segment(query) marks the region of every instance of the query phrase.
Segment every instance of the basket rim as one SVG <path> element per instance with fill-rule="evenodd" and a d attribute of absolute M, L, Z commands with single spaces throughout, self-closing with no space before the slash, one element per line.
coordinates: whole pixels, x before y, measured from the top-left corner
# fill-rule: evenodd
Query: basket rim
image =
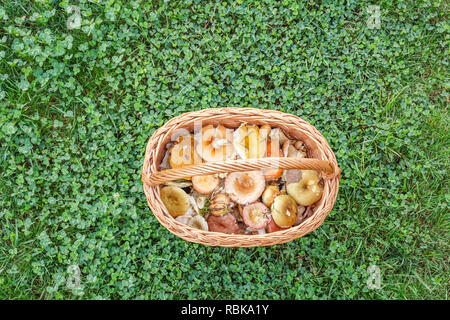
<path fill-rule="evenodd" d="M 162 225 L 172 233 L 185 240 L 213 246 L 234 247 L 242 247 L 265 246 L 287 242 L 303 236 L 319 227 L 332 209 L 336 199 L 339 187 L 340 174 L 324 181 L 324 192 L 322 197 L 316 204 L 312 214 L 298 225 L 281 231 L 259 235 L 228 234 L 217 232 L 200 230 L 186 225 L 178 221 L 168 213 L 159 196 L 159 186 L 150 187 L 144 183 L 143 187 L 147 200 L 148 205 L 153 214 Z M 292 137 L 292 131 L 300 129 L 311 139 L 310 143 L 315 143 L 320 157 L 332 162 L 338 168 L 336 156 L 321 133 L 312 125 L 298 116 L 276 110 L 252 108 L 226 107 L 224 108 L 211 108 L 183 113 L 168 121 L 154 132 L 147 143 L 142 171 L 142 181 L 144 181 L 144 176 L 157 171 L 159 166 L 157 162 L 158 154 L 166 147 L 161 145 L 170 133 L 179 128 L 183 128 L 186 124 L 193 123 L 194 119 L 201 119 L 211 121 L 217 121 L 227 119 L 231 121 L 251 123 L 265 121 L 283 124 L 291 129 L 286 134 Z M 239 119 L 245 116 L 245 120 Z M 271 125 L 272 128 L 278 125 Z"/>

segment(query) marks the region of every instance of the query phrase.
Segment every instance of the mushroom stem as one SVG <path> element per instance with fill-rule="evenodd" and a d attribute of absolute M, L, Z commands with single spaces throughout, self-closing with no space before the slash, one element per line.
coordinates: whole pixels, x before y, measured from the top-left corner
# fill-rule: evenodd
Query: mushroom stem
<path fill-rule="evenodd" d="M 268 137 L 270 133 L 271 129 L 271 128 L 268 124 L 261 126 L 261 128 L 259 130 L 258 152 L 258 156 L 259 158 L 263 158 L 266 156 L 267 148 Z"/>

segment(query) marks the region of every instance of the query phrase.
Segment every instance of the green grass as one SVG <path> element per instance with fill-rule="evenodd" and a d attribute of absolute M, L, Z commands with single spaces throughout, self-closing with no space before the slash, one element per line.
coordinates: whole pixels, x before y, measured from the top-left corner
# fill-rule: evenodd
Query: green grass
<path fill-rule="evenodd" d="M 73 1 L 82 12 L 82 28 L 67 30 L 67 1 L 0 1 L 0 299 L 62 299 L 66 298 L 173 299 L 449 299 L 449 190 L 448 35 L 447 6 L 445 1 L 381 1 L 381 29 L 367 29 L 367 1 L 239 1 L 234 3 L 198 1 Z M 269 108 L 299 115 L 323 133 L 336 155 L 343 174 L 335 207 L 321 227 L 309 235 L 282 245 L 260 248 L 215 248 L 184 242 L 162 227 L 148 209 L 140 178 L 145 146 L 152 133 L 170 118 L 187 111 L 226 106 Z M 71 290 L 66 286 L 72 264 L 80 267 L 82 290 Z M 381 289 L 370 289 L 367 285 L 369 265 L 381 268 Z"/>

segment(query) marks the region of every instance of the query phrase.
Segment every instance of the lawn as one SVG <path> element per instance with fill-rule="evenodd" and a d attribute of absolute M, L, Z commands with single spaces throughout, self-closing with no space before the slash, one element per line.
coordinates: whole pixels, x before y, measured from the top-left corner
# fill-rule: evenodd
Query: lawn
<path fill-rule="evenodd" d="M 396 299 L 449 299 L 449 141 L 448 4 L 444 1 L 274 1 L 104 1 L 0 0 L 0 299 Z M 326 137 L 343 172 L 336 206 L 319 229 L 299 239 L 273 247 L 247 248 L 208 247 L 180 240 L 160 225 L 147 206 L 140 177 L 146 143 L 155 130 L 174 116 L 191 110 L 226 106 L 268 108 L 295 114 L 310 122 Z M 380 25 L 373 29 L 368 8 L 372 3 L 380 6 Z M 379 270 L 380 282 L 376 283 L 374 270 Z"/>

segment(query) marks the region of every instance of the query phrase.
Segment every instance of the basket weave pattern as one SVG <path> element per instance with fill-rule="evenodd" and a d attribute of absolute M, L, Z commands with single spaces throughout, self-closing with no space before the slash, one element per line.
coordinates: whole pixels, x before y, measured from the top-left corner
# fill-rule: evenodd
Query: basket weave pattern
<path fill-rule="evenodd" d="M 212 246 L 235 247 L 244 247 L 265 246 L 284 243 L 300 237 L 318 228 L 332 209 L 337 196 L 340 177 L 340 171 L 334 154 L 327 142 L 320 132 L 307 122 L 296 116 L 277 111 L 251 108 L 217 108 L 185 113 L 170 120 L 156 131 L 149 140 L 146 149 L 142 173 L 142 179 L 148 204 L 158 221 L 174 234 L 188 241 Z M 161 200 L 159 184 L 169 181 L 191 176 L 229 172 L 259 170 L 275 167 L 274 162 L 281 169 L 312 169 L 322 171 L 324 182 L 323 196 L 315 205 L 311 216 L 297 226 L 281 231 L 260 235 L 245 235 L 239 234 L 233 235 L 216 232 L 205 231 L 190 227 L 176 220 L 169 214 Z M 159 171 L 159 165 L 165 153 L 165 147 L 175 132 L 180 129 L 186 129 L 192 132 L 196 121 L 202 121 L 203 126 L 210 124 L 216 125 L 220 124 L 230 128 L 236 128 L 243 122 L 258 125 L 268 124 L 272 127 L 279 127 L 291 138 L 302 140 L 308 149 L 308 158 L 303 159 L 291 158 L 269 158 L 227 161 L 189 165 L 182 168 Z"/>

